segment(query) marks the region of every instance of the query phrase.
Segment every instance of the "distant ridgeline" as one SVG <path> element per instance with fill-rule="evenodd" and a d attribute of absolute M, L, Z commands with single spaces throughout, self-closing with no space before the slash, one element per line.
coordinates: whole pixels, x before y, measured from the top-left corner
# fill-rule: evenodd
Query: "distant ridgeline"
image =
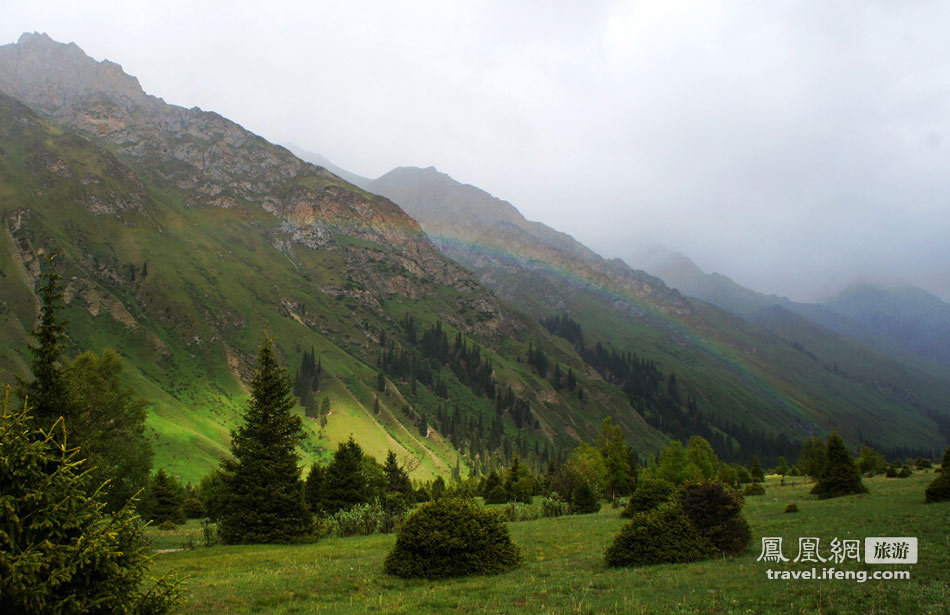
<path fill-rule="evenodd" d="M 730 421 L 725 421 L 700 410 L 694 397 L 681 391 L 675 372 L 665 376 L 652 359 L 641 358 L 634 352 L 608 349 L 599 341 L 592 347 L 585 347 L 582 326 L 565 314 L 540 317 L 539 322 L 550 332 L 571 342 L 588 365 L 595 368 L 605 380 L 617 386 L 627 395 L 631 405 L 651 425 L 677 439 L 685 440 L 694 435 L 700 435 L 710 442 L 718 456 L 726 461 L 749 464 L 755 457 L 769 464 L 775 464 L 779 457 L 794 459 L 802 448 L 802 441 L 791 439 L 784 433 L 767 433 Z M 862 438 L 860 442 L 880 451 L 889 459 L 934 456 L 934 450 L 911 447 L 884 447 Z M 937 415 L 942 420 L 941 432 L 945 430 L 950 419 Z M 545 362 L 542 356 L 538 361 Z"/>

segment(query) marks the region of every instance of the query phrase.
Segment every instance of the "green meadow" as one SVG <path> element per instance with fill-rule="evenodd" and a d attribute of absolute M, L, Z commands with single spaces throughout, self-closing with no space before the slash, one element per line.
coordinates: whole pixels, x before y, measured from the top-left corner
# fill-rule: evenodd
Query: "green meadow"
<path fill-rule="evenodd" d="M 383 560 L 396 540 L 393 535 L 324 539 L 313 545 L 280 545 L 188 547 L 201 542 L 201 527 L 195 522 L 168 533 L 150 527 L 155 549 L 185 549 L 156 554 L 152 571 L 155 577 L 170 572 L 186 577 L 187 596 L 182 613 L 756 613 L 898 613 L 943 614 L 950 604 L 950 503 L 924 505 L 923 488 L 935 476 L 931 470 L 903 479 L 865 478 L 870 494 L 819 501 L 807 493 L 812 485 L 791 477 L 783 487 L 776 477 L 769 477 L 765 496 L 746 497 L 745 513 L 753 532 L 753 543 L 743 556 L 731 559 L 613 570 L 603 564 L 603 552 L 624 522 L 608 504 L 597 514 L 508 523 L 512 538 L 521 547 L 525 562 L 519 569 L 497 576 L 462 578 L 444 581 L 405 580 L 383 574 Z M 800 537 L 818 537 L 824 557 L 833 538 L 862 540 L 870 536 L 917 536 L 920 556 L 916 565 L 833 564 L 840 570 L 910 570 L 911 580 L 811 580 L 783 581 L 766 579 L 766 569 L 808 570 L 813 564 L 758 562 L 762 537 L 782 537 L 785 557 L 794 560 Z M 797 502 L 800 513 L 783 513 L 789 502 Z"/>

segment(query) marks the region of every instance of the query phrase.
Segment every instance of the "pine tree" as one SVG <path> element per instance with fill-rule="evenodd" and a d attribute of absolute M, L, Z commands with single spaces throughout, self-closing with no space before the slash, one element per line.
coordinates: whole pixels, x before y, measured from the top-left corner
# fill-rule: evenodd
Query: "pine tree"
<path fill-rule="evenodd" d="M 304 540 L 312 534 L 312 520 L 304 504 L 298 456 L 294 448 L 303 437 L 300 418 L 290 413 L 295 404 L 286 370 L 277 364 L 272 342 L 268 336 L 260 347 L 256 372 L 251 382 L 251 395 L 242 426 L 232 433 L 232 459 L 225 462 L 225 511 L 218 527 L 223 541 L 231 544 L 273 542 L 292 542 Z"/>
<path fill-rule="evenodd" d="M 184 490 L 174 477 L 168 475 L 162 467 L 149 481 L 140 504 L 139 509 L 142 516 L 157 524 L 168 521 L 177 524 L 184 524 L 185 518 L 183 509 L 184 497 Z"/>
<path fill-rule="evenodd" d="M 811 492 L 821 499 L 827 499 L 846 495 L 867 493 L 867 489 L 862 483 L 860 474 L 843 440 L 836 433 L 832 433 L 828 440 L 826 451 L 826 461 L 819 480 Z"/>
<path fill-rule="evenodd" d="M 363 471 L 363 453 L 361 448 L 351 436 L 346 442 L 341 442 L 327 471 L 324 505 L 327 514 L 333 514 L 341 510 L 346 510 L 356 505 L 368 502 L 368 489 L 366 477 Z"/>
<path fill-rule="evenodd" d="M 26 409 L 10 412 L 5 399 L 0 405 L 0 529 L 0 612 L 28 615 L 54 613 L 167 613 L 173 608 L 181 593 L 175 582 L 164 579 L 146 584 L 151 552 L 139 518 L 130 504 L 109 515 L 98 498 L 92 475 L 84 470 L 76 448 L 68 448 L 64 421 L 58 421 L 47 430 L 41 430 Z"/>
<path fill-rule="evenodd" d="M 325 468 L 319 464 L 314 463 L 311 467 L 306 479 L 304 491 L 304 498 L 310 512 L 315 515 L 322 515 L 325 507 L 324 502 L 326 487 L 326 477 L 327 473 Z"/>
<path fill-rule="evenodd" d="M 62 358 L 66 337 L 65 328 L 67 323 L 61 320 L 58 314 L 63 308 L 63 291 L 60 283 L 62 276 L 56 271 L 55 260 L 59 255 L 55 254 L 48 257 L 48 270 L 41 274 L 42 283 L 39 292 L 42 305 L 39 325 L 31 332 L 37 344 L 29 346 L 32 355 L 31 370 L 34 379 L 28 383 L 21 380 L 18 387 L 21 398 L 27 397 L 37 424 L 41 428 L 47 428 L 61 416 L 71 421 L 73 412 L 73 405 L 64 379 Z"/>
<path fill-rule="evenodd" d="M 408 475 L 403 468 L 399 466 L 395 453 L 389 449 L 383 468 L 387 479 L 386 492 L 402 494 L 410 501 L 412 494 L 412 486 Z"/>
<path fill-rule="evenodd" d="M 752 464 L 749 470 L 750 475 L 753 482 L 760 482 L 764 481 L 764 473 L 761 467 L 759 460 L 757 456 L 754 456 Z"/>

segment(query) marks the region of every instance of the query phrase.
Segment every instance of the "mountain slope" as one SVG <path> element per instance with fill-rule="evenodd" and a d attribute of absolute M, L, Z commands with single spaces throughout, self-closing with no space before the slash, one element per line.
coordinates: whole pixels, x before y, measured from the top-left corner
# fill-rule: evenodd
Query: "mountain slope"
<path fill-rule="evenodd" d="M 838 430 L 852 442 L 867 441 L 888 447 L 940 448 L 947 442 L 950 432 L 940 430 L 950 396 L 949 378 L 928 372 L 920 373 L 857 345 L 836 346 L 832 340 L 821 346 L 827 356 L 801 351 L 802 343 L 732 315 L 708 303 L 687 300 L 653 276 L 627 267 L 622 261 L 605 261 L 569 236 L 524 219 L 512 205 L 474 187 L 461 184 L 434 169 L 399 168 L 375 180 L 365 182 L 362 187 L 390 198 L 415 218 L 443 252 L 478 275 L 481 281 L 524 311 L 541 316 L 564 314 L 581 326 L 588 349 L 596 342 L 654 363 L 665 377 L 675 372 L 680 388 L 697 402 L 692 410 L 675 410 L 656 401 L 640 408 L 652 423 L 684 432 L 705 429 L 713 437 L 723 437 L 718 446 L 756 437 L 741 430 L 794 438 Z M 750 292 L 743 299 L 753 312 L 772 304 Z M 809 323 L 800 327 L 802 334 L 821 337 L 823 330 Z M 843 370 L 862 377 L 844 377 Z"/>
<path fill-rule="evenodd" d="M 0 272 L 0 333 L 7 342 L 0 360 L 5 379 L 26 372 L 26 342 L 36 316 L 35 284 L 46 252 L 62 252 L 72 350 L 115 346 L 126 358 L 129 380 L 153 405 L 147 422 L 156 443 L 156 464 L 196 480 L 224 454 L 246 393 L 243 387 L 260 338 L 268 331 L 293 373 L 312 349 L 322 369 L 316 397 L 330 400 L 330 415 L 305 421 L 309 437 L 301 449 L 308 459 L 326 458 L 337 443 L 352 434 L 378 459 L 391 447 L 401 456 L 421 459 L 420 475 L 488 467 L 517 451 L 536 464 L 580 438 L 593 438 L 603 417 L 611 414 L 640 448 L 651 451 L 665 439 L 630 408 L 622 394 L 586 368 L 574 349 L 510 308 L 432 245 L 416 222 L 390 201 L 367 192 L 212 113 L 172 106 L 147 94 L 115 64 L 91 60 L 75 45 L 60 45 L 44 35 L 25 35 L 15 44 L 0 47 L 0 89 L 11 96 L 0 95 Z M 584 400 L 537 377 L 521 358 L 537 347 L 573 370 L 587 394 Z M 444 338 L 446 352 L 436 353 L 424 343 Z M 405 357 L 418 371 L 399 371 Z M 492 391 L 512 391 L 501 403 Z"/>

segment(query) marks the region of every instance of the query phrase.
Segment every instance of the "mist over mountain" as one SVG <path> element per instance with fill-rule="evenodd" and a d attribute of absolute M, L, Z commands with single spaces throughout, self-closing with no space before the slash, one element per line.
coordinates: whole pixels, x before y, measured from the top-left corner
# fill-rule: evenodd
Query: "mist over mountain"
<path fill-rule="evenodd" d="M 719 273 L 705 273 L 689 258 L 677 252 L 656 248 L 640 254 L 637 259 L 643 266 L 686 295 L 704 300 L 737 315 L 758 320 L 763 311 L 768 312 L 776 306 L 800 315 L 826 328 L 881 350 L 950 365 L 950 305 L 924 290 L 910 286 L 888 288 L 867 284 L 852 285 L 819 302 L 809 303 L 791 301 L 786 297 L 764 294 L 738 284 L 728 277 Z"/>
<path fill-rule="evenodd" d="M 126 359 L 126 380 L 151 402 L 146 428 L 155 445 L 157 464 L 193 481 L 201 477 L 224 456 L 246 394 L 244 385 L 258 345 L 267 332 L 291 373 L 319 373 L 298 390 L 307 438 L 300 446 L 306 460 L 326 459 L 338 443 L 354 435 L 364 449 L 380 459 L 389 451 L 418 460 L 420 476 L 473 472 L 508 463 L 515 454 L 538 468 L 581 439 L 592 439 L 608 414 L 640 449 L 653 451 L 666 437 L 632 411 L 623 393 L 586 368 L 577 352 L 562 345 L 537 322 L 506 305 L 470 273 L 443 255 L 405 212 L 389 200 L 366 192 L 319 166 L 311 165 L 216 113 L 170 105 L 146 93 L 116 63 L 95 61 L 74 45 L 63 45 L 42 34 L 24 34 L 16 44 L 0 46 L 0 331 L 0 375 L 28 377 L 28 344 L 37 313 L 36 285 L 47 254 L 56 253 L 65 284 L 70 353 L 113 346 Z M 573 389 L 559 388 L 523 360 L 531 352 L 569 372 Z"/>
<path fill-rule="evenodd" d="M 566 318 L 583 331 L 583 342 L 572 338 L 576 348 L 598 344 L 617 350 L 629 350 L 658 364 L 668 376 L 672 372 L 688 394 L 696 396 L 699 413 L 709 413 L 690 428 L 703 430 L 703 421 L 735 421 L 767 430 L 781 426 L 786 433 L 815 433 L 822 421 L 860 440 L 889 437 L 856 416 L 877 405 L 881 412 L 876 420 L 893 420 L 903 405 L 913 408 L 909 413 L 940 421 L 937 409 L 943 402 L 927 393 L 950 385 L 936 368 L 904 365 L 789 309 L 797 305 L 783 297 L 769 296 L 744 288 L 721 275 L 707 276 L 687 258 L 677 254 L 664 272 L 677 271 L 696 288 L 712 289 L 716 296 L 687 300 L 670 284 L 617 260 L 607 261 L 567 234 L 526 219 L 514 206 L 474 186 L 461 183 L 434 168 L 399 167 L 374 180 L 359 178 L 362 188 L 387 196 L 418 220 L 431 239 L 447 255 L 474 272 L 484 284 L 527 313 L 536 313 L 545 322 Z M 639 409 L 650 419 L 677 434 L 676 410 L 659 410 L 647 404 Z M 868 327 L 823 305 L 816 307 L 864 332 Z M 840 415 L 842 397 L 853 396 L 854 407 Z M 788 403 L 775 394 L 785 388 L 797 401 Z M 725 361 L 719 349 L 741 349 Z M 715 306 L 718 301 L 739 317 L 731 317 Z"/>

